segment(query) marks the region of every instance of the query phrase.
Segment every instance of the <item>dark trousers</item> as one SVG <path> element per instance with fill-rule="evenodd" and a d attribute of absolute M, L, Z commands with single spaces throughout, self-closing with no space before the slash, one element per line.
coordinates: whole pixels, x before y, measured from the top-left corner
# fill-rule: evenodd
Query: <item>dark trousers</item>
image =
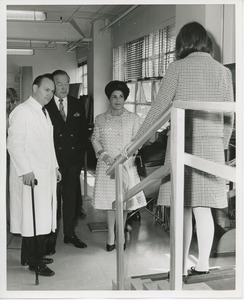
<path fill-rule="evenodd" d="M 74 166 L 59 168 L 62 176 L 62 180 L 57 184 L 57 196 L 58 208 L 62 201 L 63 223 L 63 231 L 64 235 L 71 236 L 74 234 L 74 230 L 76 226 L 78 217 L 78 211 L 82 204 L 82 200 L 80 180 L 80 174 L 82 166 L 83 165 L 79 164 Z M 56 232 L 49 235 L 47 245 L 48 248 L 54 249 L 56 245 L 56 241 L 59 228 L 57 228 Z M 59 222 L 56 223 L 59 224 Z"/>
<path fill-rule="evenodd" d="M 77 223 L 78 215 L 78 209 L 80 206 L 82 200 L 80 180 L 81 164 L 69 167 L 65 167 L 61 169 L 62 178 L 61 185 L 61 191 L 63 203 L 63 229 L 64 235 L 70 236 L 74 233 L 74 229 Z"/>
<path fill-rule="evenodd" d="M 46 245 L 47 235 L 38 235 L 37 237 L 36 235 L 37 245 L 37 252 L 36 254 L 35 239 L 34 237 L 22 237 L 21 254 L 21 260 L 28 260 L 30 266 L 36 266 L 36 255 L 38 259 L 38 265 L 41 265 L 42 263 L 42 259 L 45 255 L 46 250 L 45 249 Z"/>

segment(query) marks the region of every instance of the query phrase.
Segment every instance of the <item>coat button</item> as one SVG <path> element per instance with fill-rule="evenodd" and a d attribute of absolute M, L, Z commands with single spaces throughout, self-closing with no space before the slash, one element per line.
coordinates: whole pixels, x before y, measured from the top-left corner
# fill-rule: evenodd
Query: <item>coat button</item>
<path fill-rule="evenodd" d="M 74 148 L 76 147 L 72 147 L 72 150 L 76 149 Z"/>
<path fill-rule="evenodd" d="M 73 134 L 71 134 L 71 137 L 73 137 Z"/>
<path fill-rule="evenodd" d="M 57 148 L 60 150 L 63 148 L 61 147 Z"/>
<path fill-rule="evenodd" d="M 61 137 L 64 135 L 60 134 L 60 138 Z"/>

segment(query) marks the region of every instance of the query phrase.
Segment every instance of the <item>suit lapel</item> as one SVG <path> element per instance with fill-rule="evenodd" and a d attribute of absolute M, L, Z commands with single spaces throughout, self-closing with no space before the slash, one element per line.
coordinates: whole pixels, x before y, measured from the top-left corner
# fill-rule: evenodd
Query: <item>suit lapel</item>
<path fill-rule="evenodd" d="M 52 121 L 54 122 L 54 120 L 55 120 L 62 124 L 65 124 L 65 122 L 62 117 L 55 102 L 54 98 L 52 98 L 47 107 L 48 109 L 49 114 Z"/>
<path fill-rule="evenodd" d="M 67 116 L 66 123 L 70 121 L 75 112 L 74 109 L 75 108 L 73 104 L 73 102 L 68 96 L 67 98 L 67 112 L 68 110 Z"/>

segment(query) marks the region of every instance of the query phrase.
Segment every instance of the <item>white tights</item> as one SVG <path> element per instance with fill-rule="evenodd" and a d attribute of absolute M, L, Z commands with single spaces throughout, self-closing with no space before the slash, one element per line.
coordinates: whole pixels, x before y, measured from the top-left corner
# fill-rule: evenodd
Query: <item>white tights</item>
<path fill-rule="evenodd" d="M 113 210 L 108 210 L 107 213 L 107 217 L 108 231 L 107 244 L 112 245 L 115 243 L 115 211 Z M 127 217 L 128 211 L 123 211 L 123 229 L 125 226 L 126 219 Z"/>
<path fill-rule="evenodd" d="M 197 207 L 193 208 L 189 207 L 184 207 L 184 231 L 183 262 L 183 275 L 187 275 L 187 264 L 190 246 L 192 238 L 192 211 L 194 215 L 196 222 L 196 229 L 198 245 L 198 261 L 195 267 L 197 271 L 209 271 L 209 259 L 213 241 L 214 233 L 214 224 L 212 215 L 211 208 L 203 207 Z"/>

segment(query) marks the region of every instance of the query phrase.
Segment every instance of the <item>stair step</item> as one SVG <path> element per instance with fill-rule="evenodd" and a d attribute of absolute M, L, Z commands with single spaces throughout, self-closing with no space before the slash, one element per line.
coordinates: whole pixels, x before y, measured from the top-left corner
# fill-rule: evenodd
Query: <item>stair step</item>
<path fill-rule="evenodd" d="M 163 280 L 168 278 L 168 272 L 166 272 L 162 273 L 151 274 L 143 275 L 133 276 L 130 278 L 135 279 L 139 279 L 144 280 L 148 279 L 152 281 L 159 280 Z"/>
<path fill-rule="evenodd" d="M 159 280 L 157 281 L 152 281 L 147 283 L 143 283 L 143 289 L 146 290 L 159 290 L 159 287 L 160 285 L 161 287 L 160 289 L 165 290 L 170 290 L 170 288 L 169 281 L 167 280 Z"/>
<path fill-rule="evenodd" d="M 198 275 L 188 276 L 187 279 L 187 284 L 202 282 L 205 282 L 214 280 L 218 280 L 226 278 L 231 278 L 235 277 L 235 270 L 233 269 L 214 269 L 209 271 L 211 272 L 208 274 Z"/>
<path fill-rule="evenodd" d="M 222 288 L 228 290 L 229 290 L 235 287 L 235 268 L 234 267 L 230 268 L 223 269 L 219 268 L 214 268 L 210 269 L 210 273 L 208 274 L 188 276 L 186 282 L 182 286 L 182 290 L 209 290 L 216 289 L 215 287 L 221 282 L 226 281 L 226 288 Z M 124 290 L 170 290 L 170 280 L 168 280 L 168 273 L 160 273 L 156 274 L 152 274 L 146 275 L 134 276 L 130 278 L 126 278 L 124 282 Z M 113 279 L 112 284 L 112 290 L 118 290 L 117 285 L 117 281 Z"/>
<path fill-rule="evenodd" d="M 131 279 L 129 278 L 125 278 L 124 283 L 124 290 L 131 290 Z M 117 283 L 117 281 L 116 280 L 112 280 L 112 290 L 118 290 Z"/>
<path fill-rule="evenodd" d="M 144 281 L 139 278 L 135 278 L 134 280 L 133 277 L 130 281 L 131 285 L 131 290 L 142 290 L 144 289 L 143 287 L 144 282 L 145 284 L 145 279 Z"/>
<path fill-rule="evenodd" d="M 183 284 L 183 285 L 182 289 L 185 290 L 199 290 L 197 291 L 202 290 L 212 290 L 212 288 L 208 286 L 205 282 L 198 282 L 200 283 L 187 284 Z"/>

